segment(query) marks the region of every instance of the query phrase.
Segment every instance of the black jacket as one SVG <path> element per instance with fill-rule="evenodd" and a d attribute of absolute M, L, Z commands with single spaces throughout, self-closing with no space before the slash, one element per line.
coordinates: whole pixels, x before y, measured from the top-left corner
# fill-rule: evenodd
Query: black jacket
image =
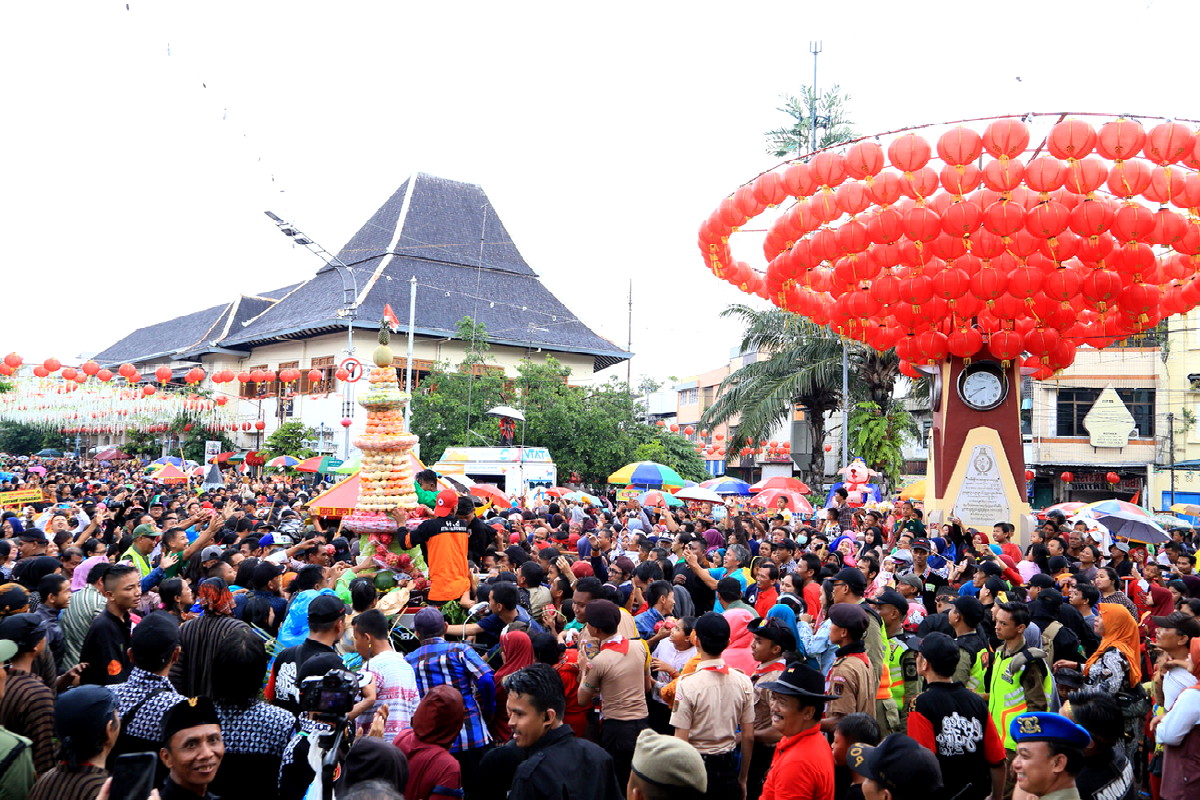
<path fill-rule="evenodd" d="M 528 748 L 525 759 L 516 770 L 508 800 L 621 800 L 623 794 L 616 777 L 611 756 L 596 744 L 576 737 L 569 726 L 562 725 L 546 733 L 533 747 Z"/>
<path fill-rule="evenodd" d="M 131 666 L 129 662 L 127 652 L 131 645 L 131 620 L 127 617 L 122 621 L 106 608 L 92 622 L 81 646 L 80 663 L 86 663 L 87 667 L 81 674 L 81 684 L 112 685 L 127 681 Z"/>

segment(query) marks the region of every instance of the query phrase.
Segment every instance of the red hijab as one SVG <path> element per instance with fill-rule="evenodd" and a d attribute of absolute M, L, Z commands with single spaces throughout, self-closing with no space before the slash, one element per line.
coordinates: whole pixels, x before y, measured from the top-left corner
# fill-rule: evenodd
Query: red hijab
<path fill-rule="evenodd" d="M 533 663 L 534 657 L 531 639 L 525 631 L 511 631 L 503 634 L 500 639 L 501 650 L 504 664 L 495 672 L 495 679 L 498 683 L 505 677 Z"/>

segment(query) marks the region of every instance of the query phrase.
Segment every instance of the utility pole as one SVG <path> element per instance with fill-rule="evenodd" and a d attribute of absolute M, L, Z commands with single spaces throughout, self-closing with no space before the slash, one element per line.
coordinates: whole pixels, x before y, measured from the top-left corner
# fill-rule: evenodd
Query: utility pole
<path fill-rule="evenodd" d="M 1176 480 L 1175 471 L 1174 412 L 1167 413 L 1169 430 L 1168 436 L 1169 448 L 1169 463 L 1171 472 L 1170 478 L 1171 506 L 1176 502 L 1175 496 Z"/>
<path fill-rule="evenodd" d="M 627 351 L 631 353 L 632 349 L 632 314 L 633 282 L 630 278 L 629 285 L 628 300 L 627 323 Z M 630 393 L 632 393 L 631 373 L 631 357 L 627 361 L 627 383 Z"/>

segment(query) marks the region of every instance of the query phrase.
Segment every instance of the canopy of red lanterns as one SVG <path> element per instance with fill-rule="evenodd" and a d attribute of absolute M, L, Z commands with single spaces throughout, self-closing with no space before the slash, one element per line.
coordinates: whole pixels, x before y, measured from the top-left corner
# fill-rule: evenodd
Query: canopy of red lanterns
<path fill-rule="evenodd" d="M 701 226 L 698 243 L 707 267 L 716 277 L 881 351 L 895 347 L 906 374 L 915 375 L 912 365 L 987 355 L 1006 362 L 1023 357 L 1027 371 L 1042 379 L 1072 364 L 1079 345 L 1101 348 L 1152 327 L 1168 315 L 1186 312 L 1200 303 L 1200 142 L 1192 128 L 1178 121 L 1161 121 L 1147 129 L 1135 118 L 1108 119 L 1101 124 L 1064 115 L 1031 115 L 1023 118 L 997 118 L 981 130 L 958 125 L 929 140 L 918 131 L 902 133 L 884 146 L 871 137 L 764 173 L 726 198 Z M 763 244 L 765 272 L 734 257 L 729 237 L 753 219 L 777 205 Z M 1037 124 L 1058 120 L 1033 138 L 1027 119 Z"/>

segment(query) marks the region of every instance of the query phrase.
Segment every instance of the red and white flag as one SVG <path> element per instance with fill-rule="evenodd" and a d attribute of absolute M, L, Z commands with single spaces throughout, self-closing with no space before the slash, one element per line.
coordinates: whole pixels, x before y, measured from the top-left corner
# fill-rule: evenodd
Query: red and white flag
<path fill-rule="evenodd" d="M 398 332 L 400 325 L 399 321 L 389 304 L 385 304 L 383 315 L 383 320 L 388 326 L 392 333 Z"/>

